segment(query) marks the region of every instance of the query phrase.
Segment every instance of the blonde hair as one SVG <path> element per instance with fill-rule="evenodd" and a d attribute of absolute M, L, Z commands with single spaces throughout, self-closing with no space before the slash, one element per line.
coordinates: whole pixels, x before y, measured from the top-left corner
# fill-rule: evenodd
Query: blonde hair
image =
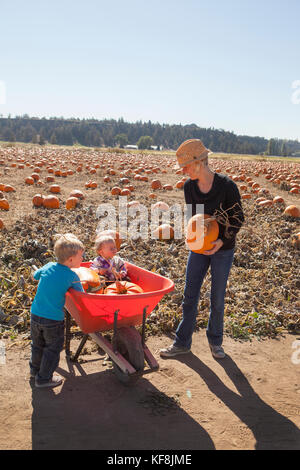
<path fill-rule="evenodd" d="M 75 235 L 71 233 L 65 234 L 57 234 L 55 237 L 56 241 L 54 245 L 54 252 L 58 262 L 62 263 L 71 257 L 77 254 L 80 250 L 84 251 L 84 245 Z"/>
<path fill-rule="evenodd" d="M 95 241 L 95 249 L 98 253 L 101 250 L 103 245 L 107 243 L 111 243 L 115 244 L 115 241 L 113 237 L 107 235 L 103 235 L 98 237 L 97 237 Z"/>

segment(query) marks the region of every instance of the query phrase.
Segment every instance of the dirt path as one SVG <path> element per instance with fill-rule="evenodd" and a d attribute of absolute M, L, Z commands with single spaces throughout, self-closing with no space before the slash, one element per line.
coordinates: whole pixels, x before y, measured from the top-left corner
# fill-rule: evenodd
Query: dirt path
<path fill-rule="evenodd" d="M 0 412 L 2 424 L 0 431 L 0 449 L 80 449 L 117 450 L 166 449 L 170 450 L 217 449 L 300 449 L 300 379 L 300 337 L 288 335 L 278 340 L 253 341 L 241 343 L 225 337 L 224 345 L 228 356 L 222 361 L 214 360 L 208 350 L 205 332 L 201 331 L 194 335 L 192 353 L 176 359 L 161 360 L 158 350 L 171 342 L 166 336 L 149 338 L 147 344 L 160 364 L 160 371 L 143 376 L 132 389 L 121 385 L 110 370 L 103 364 L 103 356 L 96 352 L 81 356 L 80 364 L 67 363 L 63 352 L 58 372 L 65 377 L 63 385 L 52 390 L 38 389 L 29 383 L 28 362 L 31 348 L 16 345 L 10 348 L 7 342 L 5 365 L 0 363 Z M 71 346 L 74 351 L 77 343 L 73 341 Z"/>

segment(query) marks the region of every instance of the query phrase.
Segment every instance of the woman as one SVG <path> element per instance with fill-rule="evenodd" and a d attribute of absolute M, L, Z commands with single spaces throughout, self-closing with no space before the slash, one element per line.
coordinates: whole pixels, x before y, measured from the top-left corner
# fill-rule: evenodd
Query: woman
<path fill-rule="evenodd" d="M 174 344 L 160 351 L 161 357 L 170 357 L 189 352 L 192 344 L 192 335 L 195 328 L 200 289 L 209 267 L 211 268 L 211 280 L 210 315 L 206 332 L 210 348 L 213 356 L 219 359 L 224 358 L 225 354 L 222 347 L 223 335 L 224 302 L 227 282 L 233 259 L 236 235 L 242 225 L 244 218 L 239 191 L 236 185 L 229 177 L 213 172 L 208 165 L 209 150 L 197 139 L 192 139 L 184 142 L 178 149 L 176 153 L 178 164 L 189 177 L 184 186 L 185 201 L 192 216 L 196 214 L 197 205 L 202 204 L 204 208 L 203 213 L 217 216 L 219 224 L 219 237 L 213 244 L 213 249 L 200 254 L 190 251 L 186 271 L 186 280 L 183 301 L 183 317 L 177 329 Z"/>

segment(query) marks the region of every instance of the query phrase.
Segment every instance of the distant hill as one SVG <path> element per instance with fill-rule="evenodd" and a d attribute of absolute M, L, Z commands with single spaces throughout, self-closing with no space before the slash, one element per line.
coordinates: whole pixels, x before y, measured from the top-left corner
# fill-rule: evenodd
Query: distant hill
<path fill-rule="evenodd" d="M 226 131 L 222 129 L 206 128 L 199 127 L 195 124 L 184 125 L 178 124 L 163 124 L 138 121 L 134 123 L 125 122 L 122 118 L 117 120 L 111 120 L 82 119 L 72 118 L 68 119 L 56 117 L 48 118 L 37 118 L 24 115 L 11 118 L 0 117 L 0 140 L 12 142 L 16 141 L 23 142 L 30 142 L 43 144 L 47 142 L 52 144 L 63 145 L 72 145 L 77 143 L 81 145 L 93 147 L 107 147 L 131 145 L 138 145 L 139 141 L 146 141 L 142 137 L 149 136 L 149 145 L 156 146 L 161 149 L 176 149 L 184 140 L 192 138 L 199 138 L 211 151 L 244 154 L 261 154 L 266 152 L 271 155 L 291 155 L 300 152 L 300 143 L 297 141 L 274 139 L 269 140 L 262 137 L 255 137 L 243 135 L 236 135 L 232 132 Z"/>

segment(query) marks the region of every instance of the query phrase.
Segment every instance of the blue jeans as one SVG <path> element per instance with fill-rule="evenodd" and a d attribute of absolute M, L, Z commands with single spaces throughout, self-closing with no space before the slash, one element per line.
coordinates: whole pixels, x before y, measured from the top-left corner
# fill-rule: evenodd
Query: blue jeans
<path fill-rule="evenodd" d="M 186 274 L 186 279 L 183 302 L 183 317 L 177 329 L 174 344 L 180 347 L 190 348 L 192 343 L 192 337 L 196 324 L 196 320 L 200 291 L 204 278 L 210 265 L 211 271 L 210 315 L 206 332 L 209 343 L 213 345 L 221 345 L 223 340 L 224 302 L 227 282 L 233 259 L 234 253 L 234 248 L 227 250 L 218 250 L 214 255 L 208 256 L 190 252 L 187 265 Z"/>
<path fill-rule="evenodd" d="M 49 319 L 31 314 L 31 348 L 30 369 L 32 374 L 36 375 L 36 378 L 39 383 L 44 383 L 50 381 L 52 378 L 53 374 L 59 363 L 60 353 L 63 348 L 64 342 L 64 321 L 58 321 Z"/>

